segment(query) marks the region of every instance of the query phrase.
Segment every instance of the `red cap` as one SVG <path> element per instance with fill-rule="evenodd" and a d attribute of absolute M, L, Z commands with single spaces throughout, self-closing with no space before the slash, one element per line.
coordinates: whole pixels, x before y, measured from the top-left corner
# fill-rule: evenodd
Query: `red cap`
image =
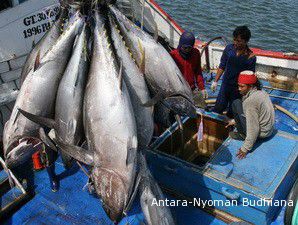
<path fill-rule="evenodd" d="M 241 72 L 238 79 L 238 83 L 245 84 L 255 84 L 257 81 L 258 80 L 255 74 L 251 71 L 245 71 Z"/>

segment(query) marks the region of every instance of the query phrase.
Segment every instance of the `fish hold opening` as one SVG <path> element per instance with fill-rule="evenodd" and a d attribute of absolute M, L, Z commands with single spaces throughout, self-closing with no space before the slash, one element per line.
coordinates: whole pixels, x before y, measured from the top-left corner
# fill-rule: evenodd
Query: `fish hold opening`
<path fill-rule="evenodd" d="M 95 189 L 102 201 L 104 210 L 113 222 L 119 222 L 123 216 L 123 212 L 128 200 L 129 192 L 129 182 L 125 183 L 121 175 L 112 170 L 97 167 L 92 170 L 92 178 L 94 183 Z"/>
<path fill-rule="evenodd" d="M 225 127 L 225 123 L 212 118 L 207 117 L 203 117 L 203 133 L 201 142 L 198 139 L 198 132 L 201 120 L 201 118 L 193 119 L 188 119 L 183 125 L 184 140 L 182 144 L 181 136 L 179 128 L 173 134 L 168 136 L 157 149 L 157 150 L 165 153 L 179 158 L 186 161 L 197 165 L 201 167 L 205 165 L 213 154 L 221 145 L 228 136 L 228 131 Z"/>

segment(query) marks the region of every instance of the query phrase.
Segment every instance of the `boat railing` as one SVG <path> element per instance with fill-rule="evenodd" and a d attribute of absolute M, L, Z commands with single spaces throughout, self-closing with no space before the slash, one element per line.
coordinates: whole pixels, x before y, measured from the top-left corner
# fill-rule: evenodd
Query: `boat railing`
<path fill-rule="evenodd" d="M 26 193 L 25 189 L 23 187 L 16 177 L 15 176 L 10 169 L 8 169 L 4 160 L 0 157 L 0 162 L 3 168 L 7 174 L 9 179 L 9 182 L 11 186 L 15 186 L 19 188 L 22 192 L 24 194 Z"/>

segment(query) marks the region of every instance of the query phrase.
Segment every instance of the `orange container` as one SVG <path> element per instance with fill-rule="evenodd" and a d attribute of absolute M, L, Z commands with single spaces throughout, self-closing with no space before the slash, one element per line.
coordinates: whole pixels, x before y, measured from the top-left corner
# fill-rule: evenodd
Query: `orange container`
<path fill-rule="evenodd" d="M 38 151 L 32 155 L 33 165 L 34 170 L 38 171 L 43 169 L 46 167 L 42 164 L 40 156 L 40 152 Z"/>

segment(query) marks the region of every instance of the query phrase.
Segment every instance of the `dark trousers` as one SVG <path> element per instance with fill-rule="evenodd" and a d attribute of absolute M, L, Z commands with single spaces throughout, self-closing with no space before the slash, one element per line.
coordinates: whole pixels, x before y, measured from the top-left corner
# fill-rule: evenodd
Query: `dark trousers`
<path fill-rule="evenodd" d="M 53 181 L 53 180 L 57 180 L 57 177 L 55 171 L 55 162 L 58 156 L 58 153 L 55 151 L 46 146 L 44 150 L 43 149 L 41 153 L 42 155 L 42 160 L 44 163 L 46 167 L 46 170 L 48 174 L 51 185 Z"/>
<path fill-rule="evenodd" d="M 236 123 L 236 127 L 238 132 L 245 136 L 246 136 L 246 119 L 244 114 L 243 109 L 242 101 L 239 99 L 235 99 L 232 104 L 232 108 L 234 119 Z"/>
<path fill-rule="evenodd" d="M 51 165 L 46 167 L 46 170 L 48 174 L 50 182 L 51 183 L 56 180 L 57 180 L 57 176 L 55 172 L 55 163 L 54 163 Z"/>
<path fill-rule="evenodd" d="M 216 101 L 213 111 L 217 113 L 222 114 L 224 110 L 228 107 L 227 116 L 231 118 L 233 118 L 232 106 L 232 102 L 237 99 L 240 99 L 241 97 L 241 96 L 238 90 L 238 87 L 236 86 L 224 84 L 222 84 L 217 98 Z"/>

